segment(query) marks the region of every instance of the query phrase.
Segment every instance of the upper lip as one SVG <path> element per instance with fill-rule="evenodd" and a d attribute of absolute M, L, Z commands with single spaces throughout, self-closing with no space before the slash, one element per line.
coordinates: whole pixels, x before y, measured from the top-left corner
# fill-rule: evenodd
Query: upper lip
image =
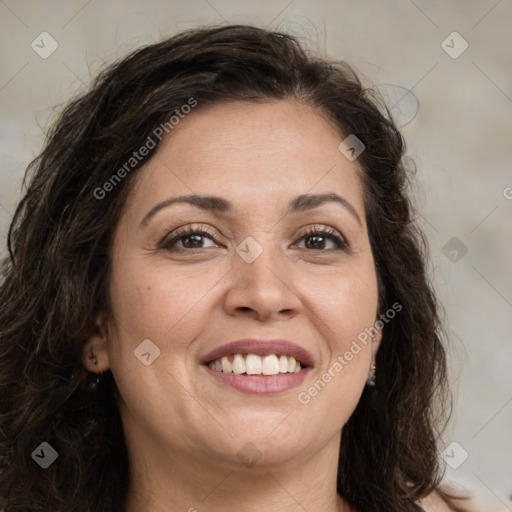
<path fill-rule="evenodd" d="M 254 339 L 244 339 L 228 343 L 214 349 L 205 355 L 200 360 L 201 364 L 206 364 L 224 356 L 228 356 L 232 354 L 254 354 L 262 356 L 273 354 L 292 356 L 304 366 L 313 367 L 313 359 L 310 353 L 302 347 L 289 341 L 282 339 L 268 340 Z"/>

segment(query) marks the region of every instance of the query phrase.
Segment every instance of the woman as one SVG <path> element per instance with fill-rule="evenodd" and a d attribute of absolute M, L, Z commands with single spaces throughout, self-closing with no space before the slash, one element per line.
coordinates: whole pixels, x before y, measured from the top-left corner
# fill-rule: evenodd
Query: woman
<path fill-rule="evenodd" d="M 29 510 L 126 512 L 264 510 L 380 511 L 463 510 L 440 484 L 439 437 L 447 418 L 446 364 L 436 298 L 426 277 L 424 236 L 413 222 L 407 191 L 408 174 L 403 165 L 404 142 L 386 110 L 345 63 L 331 63 L 308 55 L 293 37 L 244 25 L 195 29 L 137 51 L 100 73 L 88 93 L 70 102 L 51 132 L 44 151 L 29 167 L 30 183 L 11 224 L 0 292 L 1 410 L 0 505 L 7 511 Z"/>

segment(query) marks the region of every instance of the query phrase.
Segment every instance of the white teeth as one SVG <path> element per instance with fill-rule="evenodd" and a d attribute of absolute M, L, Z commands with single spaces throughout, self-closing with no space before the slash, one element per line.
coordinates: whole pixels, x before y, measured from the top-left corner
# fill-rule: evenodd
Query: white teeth
<path fill-rule="evenodd" d="M 229 361 L 230 357 L 226 356 L 211 362 L 208 365 L 210 369 L 226 373 L 254 375 L 260 375 L 262 374 L 267 376 L 290 373 L 297 373 L 301 371 L 302 367 L 301 363 L 292 356 L 283 355 L 279 356 L 272 354 L 265 356 L 261 356 L 253 354 L 248 354 L 244 357 L 241 353 L 233 355 L 233 362 Z"/>
<path fill-rule="evenodd" d="M 257 374 L 261 374 L 262 368 L 262 364 L 261 357 L 257 355 L 253 354 L 247 354 L 245 362 L 246 369 L 246 373 L 249 375 Z"/>
<path fill-rule="evenodd" d="M 234 357 L 233 363 L 232 365 L 233 373 L 238 374 L 246 373 L 245 372 L 246 370 L 245 366 L 245 362 L 243 356 L 237 353 Z"/>
<path fill-rule="evenodd" d="M 232 364 L 229 361 L 227 356 L 225 356 L 221 358 L 222 370 L 225 373 L 231 373 L 233 370 Z"/>
<path fill-rule="evenodd" d="M 280 370 L 279 365 L 279 361 L 276 355 L 272 354 L 264 357 L 262 364 L 262 373 L 265 375 L 274 375 L 278 374 Z"/>

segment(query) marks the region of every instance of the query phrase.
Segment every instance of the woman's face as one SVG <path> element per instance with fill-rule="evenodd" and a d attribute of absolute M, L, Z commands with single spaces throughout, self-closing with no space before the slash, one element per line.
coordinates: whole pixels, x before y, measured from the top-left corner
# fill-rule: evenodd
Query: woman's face
<path fill-rule="evenodd" d="M 121 394 L 121 413 L 130 449 L 146 453 L 189 455 L 232 467 L 252 460 L 264 466 L 308 457 L 339 439 L 337 435 L 357 405 L 368 375 L 372 343 L 353 345 L 358 336 L 375 323 L 377 311 L 377 281 L 367 231 L 361 185 L 354 162 L 346 158 L 338 148 L 344 137 L 314 109 L 298 102 L 282 101 L 262 104 L 235 102 L 197 109 L 180 121 L 139 174 L 116 230 L 113 248 L 110 293 L 113 315 L 106 337 L 95 344 L 100 366 L 111 369 Z M 222 373 L 209 369 L 203 358 L 228 343 L 248 338 L 262 340 L 257 348 L 226 349 L 229 363 L 235 354 L 252 370 L 260 359 L 269 372 L 276 371 L 275 359 L 260 356 L 276 354 L 278 364 L 294 364 L 279 355 L 292 355 L 292 348 L 271 346 L 274 339 L 287 340 L 310 354 L 309 368 L 273 376 Z M 221 198 L 218 203 L 202 201 L 203 207 L 185 202 L 164 203 L 175 197 L 193 195 Z M 302 196 L 336 194 L 346 202 L 308 201 Z M 196 234 L 185 236 L 177 230 L 188 225 Z"/>

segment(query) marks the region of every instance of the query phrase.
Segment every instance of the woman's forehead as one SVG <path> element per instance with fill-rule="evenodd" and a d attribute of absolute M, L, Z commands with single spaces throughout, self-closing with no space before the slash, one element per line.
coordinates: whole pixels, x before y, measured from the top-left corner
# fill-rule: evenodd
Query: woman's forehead
<path fill-rule="evenodd" d="M 140 171 L 135 192 L 139 202 L 146 203 L 165 200 L 169 196 L 196 194 L 222 196 L 233 202 L 235 206 L 254 202 L 258 204 L 275 204 L 281 207 L 300 195 L 335 193 L 351 202 L 356 210 L 363 208 L 361 185 L 355 162 L 348 160 L 338 148 L 343 136 L 318 113 L 308 105 L 283 101 L 263 104 L 241 103 L 220 104 L 195 112 L 182 121 L 175 131 L 163 140 L 150 162 Z"/>
<path fill-rule="evenodd" d="M 306 145 L 310 150 L 321 141 L 328 142 L 325 138 L 328 134 L 332 140 L 342 139 L 338 129 L 322 115 L 319 110 L 297 100 L 281 100 L 260 102 L 236 101 L 224 102 L 203 107 L 199 104 L 191 113 L 184 117 L 162 144 L 163 148 L 168 144 L 177 148 L 184 145 L 184 140 L 189 140 L 188 146 L 196 143 L 196 151 L 209 151 L 219 149 L 243 150 L 259 145 L 271 148 L 282 147 L 282 143 L 286 141 L 286 148 L 296 149 Z"/>

